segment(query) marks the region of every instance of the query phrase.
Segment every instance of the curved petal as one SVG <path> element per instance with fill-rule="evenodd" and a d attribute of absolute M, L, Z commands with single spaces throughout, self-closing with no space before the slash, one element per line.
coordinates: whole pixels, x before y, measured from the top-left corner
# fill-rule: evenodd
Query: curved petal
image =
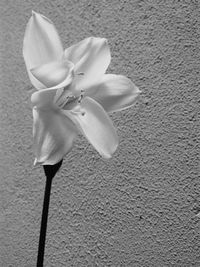
<path fill-rule="evenodd" d="M 136 98 L 140 92 L 140 91 L 137 86 L 134 85 L 131 80 L 121 75 L 107 74 L 102 76 L 102 78 L 99 83 L 96 84 L 96 85 L 89 88 L 85 91 L 85 95 L 88 95 L 102 105 L 104 109 L 108 112 L 112 112 L 122 110 L 127 108 L 135 104 L 136 100 Z"/>
<path fill-rule="evenodd" d="M 61 88 L 67 86 L 70 82 L 71 84 L 74 75 L 73 74 L 73 70 L 74 66 L 72 62 L 61 60 L 59 61 L 54 61 L 40 66 L 32 69 L 30 70 L 34 77 L 38 80 L 48 88 Z"/>
<path fill-rule="evenodd" d="M 111 120 L 107 114 L 101 106 L 95 101 L 89 97 L 85 97 L 82 101 L 80 106 L 77 106 L 76 110 L 69 112 L 65 110 L 65 114 L 71 118 L 83 134 L 93 146 L 100 154 L 103 158 L 110 158 L 115 151 L 118 145 L 118 137 L 114 127 Z"/>
<path fill-rule="evenodd" d="M 60 161 L 71 149 L 73 145 L 73 142 L 76 136 L 76 130 L 75 126 L 71 120 L 63 114 L 57 110 L 41 110 L 33 107 L 33 135 L 35 155 L 36 157 L 35 163 L 39 163 L 47 165 L 53 165 Z"/>
<path fill-rule="evenodd" d="M 32 104 L 38 108 L 47 109 L 55 108 L 54 102 L 54 98 L 56 95 L 57 89 L 43 89 L 45 90 L 40 90 L 33 93 L 31 97 L 31 100 Z"/>
<path fill-rule="evenodd" d="M 35 12 L 32 12 L 32 15 L 27 25 L 24 38 L 23 47 L 23 54 L 27 69 L 30 79 L 32 83 L 36 88 L 40 89 L 44 88 L 44 85 L 35 79 L 30 72 L 30 69 L 52 61 L 59 60 L 62 58 L 64 51 L 58 34 L 56 28 L 50 20 L 44 16 Z"/>
<path fill-rule="evenodd" d="M 68 101 L 67 100 L 68 96 L 70 99 L 70 97 L 75 101 L 71 101 L 73 102 L 78 101 L 78 97 L 72 95 L 71 92 L 70 87 L 71 89 L 71 84 L 67 85 L 69 86 L 65 86 L 65 88 L 58 88 L 60 89 L 54 88 L 50 88 L 37 91 L 32 94 L 31 99 L 32 104 L 38 108 L 43 109 L 60 109 L 60 107 L 64 108 L 66 103 L 68 107 L 68 109 L 72 109 L 69 107 L 73 107 L 75 105 L 69 105 Z"/>
<path fill-rule="evenodd" d="M 102 38 L 97 38 L 91 37 L 83 40 L 77 44 L 72 46 L 65 50 L 65 58 L 70 61 L 74 63 L 75 67 L 75 75 L 80 73 L 84 75 L 76 75 L 75 83 L 77 90 L 85 90 L 89 86 L 90 86 L 99 80 L 99 79 L 105 72 L 107 68 L 110 63 L 111 58 L 110 54 L 110 50 L 106 39 Z"/>

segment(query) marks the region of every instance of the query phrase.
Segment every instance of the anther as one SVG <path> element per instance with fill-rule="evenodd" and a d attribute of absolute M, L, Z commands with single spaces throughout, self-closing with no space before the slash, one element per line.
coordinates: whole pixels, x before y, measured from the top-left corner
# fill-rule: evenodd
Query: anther
<path fill-rule="evenodd" d="M 79 110 L 71 110 L 71 113 L 75 115 L 80 115 L 84 116 L 85 115 L 85 111 L 80 107 L 79 106 Z"/>
<path fill-rule="evenodd" d="M 84 96 L 84 90 L 81 90 L 81 93 L 78 99 L 78 103 L 80 104 Z"/>

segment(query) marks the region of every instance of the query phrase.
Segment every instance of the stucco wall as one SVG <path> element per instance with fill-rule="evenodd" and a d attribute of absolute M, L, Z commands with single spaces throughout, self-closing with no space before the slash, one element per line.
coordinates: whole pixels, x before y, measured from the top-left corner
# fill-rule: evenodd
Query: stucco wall
<path fill-rule="evenodd" d="M 200 98 L 199 87 L 200 81 L 199 68 L 200 56 L 199 45 L 200 37 L 199 10 L 198 1 L 176 0 L 157 1 L 137 0 L 66 1 L 0 0 L 0 64 L 1 68 L 0 87 L 0 238 L 0 266 L 5 267 L 35 266 L 45 179 L 42 167 L 33 167 L 32 136 L 32 114 L 29 95 L 34 91 L 27 76 L 22 56 L 22 43 L 25 27 L 32 9 L 47 16 L 55 23 L 65 48 L 89 36 L 98 36 L 108 38 L 113 60 L 107 72 L 127 75 L 143 91 L 136 105 L 128 110 L 111 115 L 120 137 L 120 145 L 114 157 L 110 161 L 103 160 L 81 136 L 71 153 L 65 158 L 62 168 L 54 180 L 52 189 L 45 258 L 45 266 L 130 266 L 161 267 L 170 266 L 181 267 L 200 266 L 200 218 L 196 215 L 200 210 L 199 147 L 200 114 L 199 110 Z"/>

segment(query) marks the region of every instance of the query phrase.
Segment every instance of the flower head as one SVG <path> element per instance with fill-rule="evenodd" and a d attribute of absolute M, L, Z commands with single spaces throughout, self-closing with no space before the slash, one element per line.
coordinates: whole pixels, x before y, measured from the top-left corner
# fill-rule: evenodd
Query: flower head
<path fill-rule="evenodd" d="M 99 153 L 105 158 L 110 158 L 115 151 L 118 145 L 118 138 L 112 122 L 107 113 L 127 108 L 134 104 L 136 98 L 140 91 L 129 79 L 122 75 L 106 74 L 105 73 L 111 59 L 109 47 L 106 39 L 102 38 L 89 37 L 74 45 L 64 50 L 56 29 L 52 22 L 47 18 L 40 14 L 33 12 L 26 28 L 23 46 L 23 54 L 28 74 L 32 84 L 38 90 L 32 94 L 31 100 L 33 105 L 33 135 L 36 160 L 34 161 L 47 165 L 53 165 L 60 161 L 71 149 L 78 132 L 81 132 Z"/>

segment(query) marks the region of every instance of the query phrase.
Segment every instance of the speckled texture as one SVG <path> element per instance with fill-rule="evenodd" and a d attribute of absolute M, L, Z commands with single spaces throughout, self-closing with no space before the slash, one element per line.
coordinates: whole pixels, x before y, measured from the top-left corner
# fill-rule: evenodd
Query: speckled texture
<path fill-rule="evenodd" d="M 32 9 L 49 17 L 55 24 L 60 34 L 65 48 L 89 36 L 108 37 L 112 55 L 112 62 L 109 68 L 110 73 L 124 74 L 133 80 L 142 92 L 137 104 L 129 110 L 113 114 L 112 117 L 120 137 L 120 145 L 114 157 L 110 161 L 102 160 L 99 156 L 83 137 L 79 138 L 73 150 L 65 159 L 61 170 L 53 181 L 45 257 L 45 266 L 59 267 L 64 266 L 102 266 L 165 267 L 169 266 L 182 267 L 200 266 L 200 218 L 196 215 L 200 210 L 200 172 L 199 167 L 200 139 L 199 135 L 200 125 L 200 93 L 199 89 L 200 79 L 199 71 L 200 57 L 199 43 L 200 39 L 200 12 L 197 0 L 166 0 L 161 1 L 135 0 L 80 1 L 74 0 L 39 1 L 35 0 L 0 0 L 0 63 L 1 67 L 0 88 L 0 146 L 0 267 L 35 267 L 44 187 L 44 176 L 42 167 L 33 167 L 32 136 L 32 115 L 29 95 L 34 91 L 27 76 L 22 56 L 22 43 L 25 27 Z"/>

